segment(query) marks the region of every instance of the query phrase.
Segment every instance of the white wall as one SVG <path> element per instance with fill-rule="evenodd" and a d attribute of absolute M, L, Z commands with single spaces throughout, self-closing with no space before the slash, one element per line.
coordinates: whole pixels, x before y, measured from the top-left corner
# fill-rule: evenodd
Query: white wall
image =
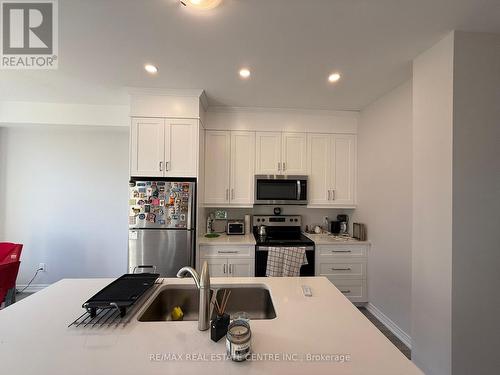
<path fill-rule="evenodd" d="M 127 249 L 128 145 L 128 129 L 124 127 L 80 127 L 38 126 L 24 127 L 14 126 L 0 129 L 0 241 L 20 242 L 24 244 L 20 274 L 18 278 L 18 285 L 26 284 L 31 278 L 39 263 L 47 263 L 47 272 L 39 274 L 33 284 L 48 284 L 66 277 L 102 277 L 117 276 L 127 271 Z"/>
<path fill-rule="evenodd" d="M 453 375 L 498 373 L 500 366 L 498 347 L 500 304 L 498 297 L 500 282 L 500 183 L 500 35 L 456 32 L 455 37 L 454 74 L 453 179 L 453 260 L 452 323 L 453 330 L 452 343 Z"/>
<path fill-rule="evenodd" d="M 446 375 L 451 373 L 451 338 L 452 224 L 452 142 L 453 122 L 452 109 L 453 87 L 453 34 L 450 34 L 437 44 L 416 58 L 413 65 L 413 237 L 412 266 L 412 360 L 428 375 Z"/>
<path fill-rule="evenodd" d="M 411 243 L 412 221 L 412 91 L 411 82 L 406 82 L 362 110 L 358 132 L 358 207 L 355 212 L 354 219 L 367 225 L 368 237 L 372 244 L 369 255 L 368 272 L 368 290 L 370 302 L 372 304 L 409 336 L 411 329 Z"/>

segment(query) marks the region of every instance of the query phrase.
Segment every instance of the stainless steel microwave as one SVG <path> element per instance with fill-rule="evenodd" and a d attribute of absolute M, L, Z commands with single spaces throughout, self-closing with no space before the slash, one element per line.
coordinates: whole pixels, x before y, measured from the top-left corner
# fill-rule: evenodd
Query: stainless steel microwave
<path fill-rule="evenodd" d="M 255 175 L 255 205 L 271 205 L 275 204 L 290 205 L 305 205 L 308 203 L 307 196 L 308 178 L 307 176 L 265 175 Z"/>

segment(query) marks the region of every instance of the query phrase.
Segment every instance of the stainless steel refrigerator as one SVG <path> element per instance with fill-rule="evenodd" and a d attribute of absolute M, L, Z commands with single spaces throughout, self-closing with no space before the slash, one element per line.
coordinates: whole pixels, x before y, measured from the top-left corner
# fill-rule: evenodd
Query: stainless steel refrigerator
<path fill-rule="evenodd" d="M 141 270 L 143 266 L 153 266 L 162 277 L 175 277 L 178 270 L 182 267 L 188 265 L 194 266 L 195 240 L 195 196 L 196 183 L 192 181 L 152 180 L 138 180 L 130 180 L 129 187 L 129 253 L 128 258 L 129 272 L 133 273 L 137 268 Z M 149 268 L 147 272 L 153 272 Z"/>

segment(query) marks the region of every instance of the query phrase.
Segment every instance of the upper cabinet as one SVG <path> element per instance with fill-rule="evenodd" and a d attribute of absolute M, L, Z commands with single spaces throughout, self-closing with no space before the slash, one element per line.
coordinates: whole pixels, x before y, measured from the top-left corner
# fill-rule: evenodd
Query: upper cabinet
<path fill-rule="evenodd" d="M 356 203 L 356 135 L 331 134 L 308 134 L 308 164 L 309 186 L 309 206 L 324 207 L 354 207 Z"/>
<path fill-rule="evenodd" d="M 241 131 L 209 131 L 205 132 L 205 205 L 210 206 L 252 206 L 254 201 L 254 174 L 255 132 Z"/>
<path fill-rule="evenodd" d="M 130 166 L 131 176 L 158 177 L 197 177 L 198 137 L 198 120 L 194 119 L 145 118 L 132 118 L 131 127 L 130 154 Z"/>
<path fill-rule="evenodd" d="M 307 172 L 307 145 L 305 133 L 281 132 L 256 132 L 256 168 L 256 174 L 272 174 L 295 175 L 305 175 Z"/>

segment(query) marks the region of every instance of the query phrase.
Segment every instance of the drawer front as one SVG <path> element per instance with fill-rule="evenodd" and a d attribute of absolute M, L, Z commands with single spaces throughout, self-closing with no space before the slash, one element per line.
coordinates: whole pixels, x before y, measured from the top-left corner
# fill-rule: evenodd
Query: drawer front
<path fill-rule="evenodd" d="M 320 245 L 316 247 L 319 252 L 320 256 L 325 256 L 346 257 L 367 257 L 367 246 L 351 245 Z"/>
<path fill-rule="evenodd" d="M 227 258 L 236 257 L 254 257 L 255 251 L 255 246 L 237 246 L 215 245 L 211 245 L 209 246 L 199 246 L 199 257 L 223 257 Z"/>
<path fill-rule="evenodd" d="M 349 258 L 335 258 L 335 262 L 324 262 L 320 260 L 319 267 L 319 275 L 324 276 L 329 276 L 342 278 L 347 279 L 366 279 L 366 261 Z"/>
<path fill-rule="evenodd" d="M 368 302 L 367 291 L 367 285 L 366 280 L 351 280 L 339 279 L 331 276 L 327 276 L 330 281 L 336 286 L 338 290 L 352 302 Z"/>

